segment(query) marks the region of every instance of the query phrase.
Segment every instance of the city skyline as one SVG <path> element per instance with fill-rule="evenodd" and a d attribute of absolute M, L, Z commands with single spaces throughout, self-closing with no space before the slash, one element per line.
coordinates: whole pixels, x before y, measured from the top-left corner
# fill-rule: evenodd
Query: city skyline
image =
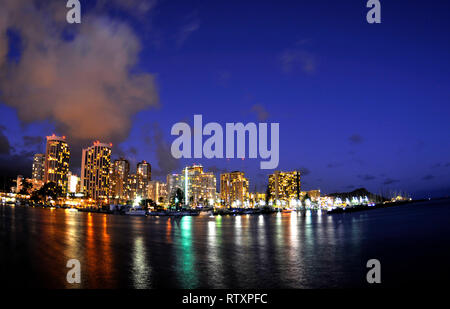
<path fill-rule="evenodd" d="M 63 194 L 70 186 L 69 181 L 69 177 L 74 177 L 78 178 L 80 188 L 85 188 L 84 191 L 91 191 L 83 186 L 84 159 L 88 151 L 98 148 L 103 148 L 108 149 L 108 167 L 104 171 L 108 170 L 109 178 L 106 186 L 108 191 L 113 190 L 108 183 L 112 180 L 111 176 L 113 172 L 112 166 L 117 163 L 124 161 L 128 163 L 127 172 L 131 178 L 141 177 L 139 175 L 143 173 L 142 166 L 150 166 L 145 170 L 148 180 L 146 183 L 146 194 L 142 193 L 144 189 L 134 188 L 135 192 L 141 192 L 138 196 L 147 196 L 147 186 L 151 180 L 163 183 L 170 188 L 168 178 L 172 175 L 178 175 L 183 178 L 184 170 L 189 167 L 199 166 L 202 168 L 206 166 L 197 162 L 206 160 L 208 159 L 196 159 L 196 163 L 192 163 L 182 168 L 180 174 L 177 174 L 180 170 L 175 170 L 165 176 L 161 176 L 156 179 L 151 179 L 151 164 L 145 160 L 134 159 L 137 163 L 133 165 L 133 169 L 130 168 L 130 161 L 128 158 L 129 154 L 121 152 L 120 156 L 114 155 L 112 143 L 103 143 L 98 140 L 94 140 L 91 146 L 87 147 L 82 147 L 82 152 L 81 167 L 74 167 L 67 163 L 70 158 L 70 146 L 66 136 L 58 136 L 54 134 L 46 137 L 47 142 L 45 147 L 46 153 L 40 153 L 30 154 L 33 159 L 30 170 L 31 170 L 30 177 L 26 179 L 33 180 L 33 187 L 36 187 L 35 180 L 40 180 L 40 175 L 36 174 L 37 164 L 41 163 L 36 161 L 43 159 L 42 176 L 43 183 L 50 182 L 46 178 L 48 174 L 46 171 L 46 164 L 47 160 L 45 159 L 50 148 L 48 143 L 56 142 L 63 142 L 69 153 L 69 158 L 65 157 L 65 164 L 66 178 L 64 181 L 66 185 L 57 184 L 63 188 Z M 257 179 L 255 182 L 263 183 L 263 186 L 250 186 L 248 179 L 246 190 L 248 194 L 253 193 L 257 194 L 264 193 L 268 190 L 272 192 L 274 190 L 271 186 L 271 178 L 276 175 L 283 174 L 298 173 L 299 177 L 305 169 L 301 168 L 299 169 L 285 170 L 275 169 L 269 173 L 265 179 Z M 215 176 L 215 184 L 216 191 L 220 196 L 222 193 L 222 176 L 235 174 L 236 173 L 245 174 L 245 166 L 240 170 L 231 170 L 229 171 L 225 169 L 217 171 L 208 171 Z M 395 188 L 385 188 L 373 192 L 382 195 L 388 198 L 394 198 L 398 195 L 403 195 L 412 196 L 411 192 L 407 190 L 403 190 Z M 342 192 L 349 192 L 355 189 L 366 188 L 363 186 L 358 187 L 349 187 L 348 190 L 322 192 L 324 195 Z M 307 192 L 318 191 L 320 197 L 321 188 L 318 186 L 314 188 L 308 187 Z M 134 182 L 134 186 L 139 186 L 139 182 L 135 179 L 126 179 L 126 182 Z M 17 182 L 16 178 L 19 176 L 24 179 L 22 174 L 17 174 L 12 181 Z M 105 199 L 111 200 L 111 196 L 103 195 Z M 136 196 L 132 196 L 129 199 L 134 200 Z M 310 172 L 306 169 L 306 176 Z M 133 186 L 133 184 L 127 183 L 128 186 Z M 81 189 L 77 192 L 81 192 L 84 190 Z M 300 188 L 300 182 L 297 187 Z M 97 194 L 92 195 L 97 197 Z M 300 189 L 298 189 L 297 196 Z M 97 190 L 95 187 L 93 190 Z"/>
<path fill-rule="evenodd" d="M 74 197 L 88 198 L 99 203 L 98 207 L 110 204 L 135 204 L 142 200 L 150 199 L 158 205 L 170 206 L 178 188 L 183 192 L 185 205 L 191 207 L 221 205 L 227 207 L 240 208 L 255 207 L 255 203 L 263 200 L 275 204 L 283 200 L 284 206 L 291 201 L 304 199 L 304 195 L 308 193 L 316 202 L 321 195 L 320 190 L 300 191 L 300 184 L 301 171 L 276 171 L 268 176 L 266 190 L 259 191 L 250 189 L 250 182 L 243 171 L 222 172 L 217 175 L 210 171 L 206 171 L 201 164 L 195 164 L 184 167 L 179 173 L 171 173 L 166 176 L 166 182 L 152 179 L 152 164 L 144 160 L 137 163 L 135 173 L 131 171 L 129 161 L 123 157 L 112 160 L 112 144 L 103 143 L 97 140 L 82 151 L 81 170 L 80 176 L 71 172 L 68 164 L 70 157 L 70 147 L 65 136 L 60 137 L 53 134 L 46 137 L 46 154 L 35 153 L 31 168 L 32 172 L 31 178 L 25 178 L 21 175 L 17 175 L 15 186 L 10 189 L 17 193 L 25 189 L 30 194 L 49 183 L 54 183 L 61 188 L 61 197 L 66 197 L 70 199 Z M 24 187 L 25 182 L 30 184 L 29 188 Z"/>

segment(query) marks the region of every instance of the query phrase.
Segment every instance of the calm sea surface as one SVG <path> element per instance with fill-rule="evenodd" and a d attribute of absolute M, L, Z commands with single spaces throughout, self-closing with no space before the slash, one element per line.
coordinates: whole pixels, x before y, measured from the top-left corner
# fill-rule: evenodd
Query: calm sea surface
<path fill-rule="evenodd" d="M 439 285 L 450 279 L 450 200 L 439 200 L 355 213 L 327 215 L 314 212 L 266 215 L 248 215 L 232 217 L 184 217 L 180 219 L 149 217 L 132 217 L 72 212 L 60 209 L 54 210 L 5 206 L 0 206 L 0 278 L 2 287 L 91 288 L 329 288 L 366 286 L 367 260 L 375 258 L 381 261 L 382 284 L 389 286 Z M 66 283 L 66 264 L 69 259 L 78 259 L 81 264 L 81 284 Z"/>

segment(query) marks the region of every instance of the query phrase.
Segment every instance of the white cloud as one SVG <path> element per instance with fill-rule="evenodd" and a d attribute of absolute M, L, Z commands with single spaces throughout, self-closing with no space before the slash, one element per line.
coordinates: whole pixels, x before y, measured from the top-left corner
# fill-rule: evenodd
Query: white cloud
<path fill-rule="evenodd" d="M 147 73 L 133 74 L 129 72 L 136 64 L 141 47 L 139 39 L 127 24 L 96 15 L 83 15 L 81 25 L 69 25 L 77 28 L 74 40 L 69 41 L 62 39 L 63 30 L 69 26 L 65 21 L 66 7 L 59 1 L 51 1 L 38 9 L 33 1 L 21 0 L 4 0 L 0 11 L 10 19 L 0 21 L 0 84 L 1 100 L 8 105 L 16 108 L 20 119 L 26 123 L 43 120 L 50 120 L 55 124 L 60 134 L 65 134 L 76 140 L 84 140 L 101 139 L 107 141 L 119 142 L 127 137 L 132 124 L 132 116 L 138 112 L 158 104 L 158 93 L 154 76 Z M 6 30 L 10 28 L 17 30 L 23 42 L 23 48 L 19 64 L 5 62 L 7 46 Z"/>

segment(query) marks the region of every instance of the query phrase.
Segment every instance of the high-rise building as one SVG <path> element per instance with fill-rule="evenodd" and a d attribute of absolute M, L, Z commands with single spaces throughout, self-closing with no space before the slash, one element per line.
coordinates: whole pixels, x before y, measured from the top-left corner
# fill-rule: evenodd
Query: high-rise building
<path fill-rule="evenodd" d="M 204 172 L 202 165 L 193 165 L 185 168 L 181 176 L 182 189 L 185 195 L 185 201 L 186 205 L 193 207 L 203 205 L 213 205 L 216 197 L 216 178 L 214 174 L 210 172 Z"/>
<path fill-rule="evenodd" d="M 167 183 L 167 195 L 168 199 L 175 195 L 176 190 L 179 189 L 183 190 L 184 193 L 181 175 L 179 174 L 174 174 L 176 173 L 172 174 L 168 174 L 167 176 L 167 180 L 166 185 Z"/>
<path fill-rule="evenodd" d="M 270 199 L 274 201 L 277 206 L 279 203 L 283 204 L 288 203 L 292 200 L 298 200 L 301 198 L 301 194 L 300 187 L 301 189 L 300 175 L 300 171 L 293 171 L 289 172 L 275 171 L 273 174 L 269 175 L 269 185 Z"/>
<path fill-rule="evenodd" d="M 127 183 L 127 199 L 130 200 L 134 201 L 135 200 L 138 198 L 144 198 L 140 195 L 138 195 L 139 187 L 139 182 L 140 184 L 139 177 L 136 175 L 138 174 L 131 174 L 128 176 Z"/>
<path fill-rule="evenodd" d="M 136 173 L 136 184 L 135 188 L 136 192 L 136 196 L 145 199 L 148 197 L 148 185 L 151 180 L 151 164 L 145 161 L 142 161 L 137 164 Z"/>
<path fill-rule="evenodd" d="M 164 203 L 167 197 L 167 187 L 166 183 L 159 181 L 150 181 L 148 187 L 148 198 L 154 201 L 155 203 L 160 204 Z"/>
<path fill-rule="evenodd" d="M 266 197 L 266 193 L 259 192 L 249 193 L 250 197 L 250 203 L 251 207 L 260 206 L 265 206 Z"/>
<path fill-rule="evenodd" d="M 39 180 L 44 180 L 45 168 L 45 154 L 35 154 L 33 159 L 32 170 L 32 179 Z"/>
<path fill-rule="evenodd" d="M 61 137 L 53 135 L 47 137 L 45 160 L 44 183 L 53 182 L 62 188 L 62 192 L 65 194 L 67 192 L 68 184 L 69 160 L 70 158 L 70 150 L 66 140 L 65 136 Z"/>
<path fill-rule="evenodd" d="M 68 193 L 70 193 L 74 194 L 80 192 L 80 177 L 79 177 L 71 172 L 69 170 L 68 177 Z"/>
<path fill-rule="evenodd" d="M 110 190 L 109 195 L 110 199 L 118 203 L 125 203 L 128 199 L 129 192 L 128 185 L 128 179 L 130 170 L 130 166 L 129 162 L 123 158 L 114 161 L 111 167 L 110 172 Z"/>
<path fill-rule="evenodd" d="M 150 163 L 149 163 L 144 160 L 144 161 L 139 162 L 137 165 L 136 174 L 140 176 L 144 179 L 148 181 L 152 180 L 151 179 L 151 167 Z"/>
<path fill-rule="evenodd" d="M 24 181 L 24 177 L 22 175 L 18 175 L 16 179 L 16 184 L 15 193 L 18 193 L 22 190 Z"/>
<path fill-rule="evenodd" d="M 82 156 L 81 179 L 81 189 L 85 196 L 97 200 L 107 200 L 109 193 L 109 177 L 111 161 L 111 144 L 107 144 L 96 141 L 93 146 L 83 149 Z"/>
<path fill-rule="evenodd" d="M 221 174 L 220 190 L 220 194 L 222 202 L 225 206 L 230 207 L 239 207 L 248 206 L 249 194 L 249 181 L 245 177 L 244 173 L 239 171 L 233 171 L 235 172 Z"/>

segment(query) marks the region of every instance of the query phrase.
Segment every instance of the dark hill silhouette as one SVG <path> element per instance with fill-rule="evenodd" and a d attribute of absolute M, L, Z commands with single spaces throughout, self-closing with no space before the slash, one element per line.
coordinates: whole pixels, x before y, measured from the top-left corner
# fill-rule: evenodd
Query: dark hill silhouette
<path fill-rule="evenodd" d="M 328 196 L 337 197 L 344 199 L 348 198 L 351 199 L 351 198 L 357 196 L 355 197 L 363 196 L 361 197 L 367 196 L 370 200 L 378 202 L 387 201 L 385 197 L 371 193 L 364 188 L 359 188 L 350 192 L 346 192 L 334 193 L 328 194 Z"/>

